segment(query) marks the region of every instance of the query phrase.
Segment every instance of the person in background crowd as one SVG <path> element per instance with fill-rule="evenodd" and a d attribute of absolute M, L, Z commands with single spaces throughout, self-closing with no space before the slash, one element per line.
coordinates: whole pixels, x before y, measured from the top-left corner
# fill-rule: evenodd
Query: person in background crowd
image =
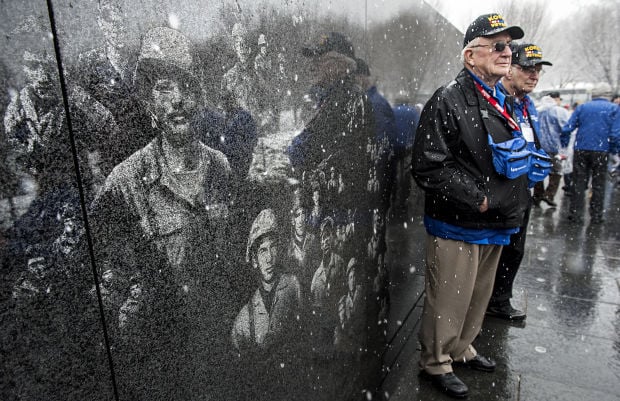
<path fill-rule="evenodd" d="M 279 110 L 278 105 L 282 95 L 277 93 L 277 67 L 273 68 L 272 55 L 268 51 L 268 43 L 265 34 L 260 34 L 258 38 L 258 53 L 254 59 L 254 68 L 257 79 L 258 92 L 262 110 L 261 116 L 255 116 L 264 127 L 263 131 L 267 133 L 274 133 L 279 127 Z"/>
<path fill-rule="evenodd" d="M 396 184 L 392 194 L 392 198 L 394 215 L 400 217 L 406 216 L 407 212 L 407 201 L 411 187 L 411 178 L 410 171 L 412 146 L 420 116 L 420 112 L 416 107 L 411 106 L 408 98 L 398 98 L 395 102 L 393 111 L 394 112 L 396 127 L 396 139 L 393 143 L 394 157 L 394 162 L 396 173 Z"/>
<path fill-rule="evenodd" d="M 611 99 L 611 102 L 617 105 L 620 105 L 620 94 L 617 94 L 617 93 L 613 95 Z"/>
<path fill-rule="evenodd" d="M 47 153 L 49 147 L 54 145 L 54 141 L 64 134 L 65 124 L 65 115 L 60 96 L 59 88 L 53 75 L 56 71 L 56 66 L 52 57 L 48 53 L 36 54 L 27 50 L 23 54 L 23 70 L 26 80 L 26 85 L 18 92 L 12 95 L 4 116 L 4 131 L 11 151 L 9 155 L 9 164 L 14 165 L 21 170 L 17 175 L 28 174 L 34 175 L 43 174 L 50 176 L 45 170 L 54 170 L 53 160 L 43 160 L 40 153 Z"/>
<path fill-rule="evenodd" d="M 143 37 L 135 74 L 136 88 L 157 135 L 152 141 L 113 169 L 93 203 L 91 212 L 102 294 L 119 372 L 119 390 L 123 399 L 138 399 L 160 397 L 170 399 L 208 399 L 214 384 L 203 380 L 215 374 L 214 367 L 223 362 L 227 335 L 234 313 L 229 274 L 224 263 L 231 173 L 228 161 L 223 154 L 200 143 L 189 123 L 198 109 L 201 90 L 193 71 L 190 41 L 177 30 L 159 26 L 150 30 Z"/>
<path fill-rule="evenodd" d="M 221 92 L 231 92 L 238 106 L 250 113 L 260 127 L 261 105 L 261 98 L 260 85 L 253 62 L 250 58 L 252 51 L 247 39 L 248 31 L 241 23 L 235 23 L 231 31 L 235 53 L 237 57 L 235 64 L 223 75 L 221 85 Z"/>
<path fill-rule="evenodd" d="M 320 238 L 321 258 L 317 261 L 318 265 L 313 275 L 310 288 L 311 298 L 311 315 L 315 346 L 315 350 L 329 354 L 333 352 L 335 330 L 338 325 L 338 302 L 341 296 L 346 294 L 346 263 L 335 248 L 336 230 L 332 217 L 326 217 L 320 225 Z"/>
<path fill-rule="evenodd" d="M 72 124 L 80 154 L 80 160 L 84 174 L 87 200 L 90 203 L 113 168 L 119 163 L 151 141 L 155 134 L 134 90 L 133 79 L 133 72 L 135 68 L 135 59 L 130 53 L 128 43 L 131 37 L 126 25 L 123 9 L 119 0 L 98 0 L 97 25 L 104 39 L 103 46 L 88 50 L 78 56 L 77 69 L 69 73 L 68 79 Z"/>
<path fill-rule="evenodd" d="M 608 85 L 599 85 L 592 90 L 592 100 L 577 107 L 562 129 L 561 143 L 563 147 L 568 146 L 571 132 L 577 129 L 573 160 L 573 188 L 569 209 L 568 220 L 578 224 L 582 222 L 585 197 L 590 179 L 592 183 L 592 195 L 589 205 L 591 223 L 599 224 L 603 222 L 603 201 L 605 194 L 605 189 L 608 159 L 608 154 L 617 154 L 620 150 L 620 126 L 617 122 L 619 111 L 618 106 L 610 102 L 611 91 Z"/>
<path fill-rule="evenodd" d="M 359 267 L 355 258 L 351 258 L 346 268 L 347 292 L 339 298 L 338 305 L 339 325 L 337 326 L 335 339 L 336 347 L 341 350 L 345 350 L 352 353 L 359 353 L 364 348 L 365 342 L 364 330 L 366 319 L 366 311 L 364 297 L 365 296 L 364 281 L 360 276 Z"/>
<path fill-rule="evenodd" d="M 36 54 L 26 50 L 23 55 L 24 61 L 23 70 L 27 80 L 26 86 L 12 96 L 4 117 L 4 127 L 9 150 L 8 161 L 24 185 L 27 177 L 33 181 L 36 195 L 26 212 L 16 220 L 11 230 L 13 239 L 9 244 L 10 263 L 16 272 L 27 272 L 28 259 L 38 260 L 37 265 L 45 265 L 47 269 L 53 270 L 52 243 L 63 234 L 65 216 L 79 216 L 79 196 L 76 186 L 66 178 L 74 175 L 71 153 L 65 146 L 68 137 L 65 112 L 62 103 L 60 89 L 53 78 L 56 67 L 51 56 L 44 54 Z M 78 218 L 79 227 L 71 230 L 78 240 L 83 228 Z M 36 293 L 44 288 L 30 288 Z M 62 270 L 66 270 L 67 266 L 62 266 Z"/>
<path fill-rule="evenodd" d="M 561 149 L 560 139 L 562 127 L 566 124 L 569 118 L 569 113 L 565 108 L 561 106 L 561 98 L 559 92 L 551 92 L 541 99 L 541 106 L 539 112 L 539 119 L 540 127 L 539 138 L 543 149 L 554 159 L 553 164 L 553 168 L 549 176 L 547 187 L 546 189 L 542 180 L 534 185 L 534 203 L 543 201 L 552 207 L 558 207 L 554 199 L 560 184 L 562 176 L 563 161 L 565 157 Z"/>
<path fill-rule="evenodd" d="M 519 127 L 510 114 L 506 112 L 507 98 L 495 85 L 510 71 L 512 52 L 509 45 L 512 40 L 522 38 L 524 34 L 520 26 L 508 26 L 500 14 L 487 14 L 477 17 L 466 30 L 462 53 L 463 69 L 451 83 L 438 89 L 432 96 L 422 112 L 413 147 L 412 172 L 416 182 L 425 191 L 425 211 L 424 222 L 427 233 L 425 287 L 426 292 L 419 334 L 421 349 L 420 367 L 422 376 L 429 378 L 436 387 L 451 396 L 461 398 L 468 397 L 469 389 L 454 373 L 453 366 L 463 366 L 487 372 L 495 371 L 496 364 L 476 351 L 472 343 L 480 331 L 487 305 L 493 289 L 493 282 L 503 246 L 509 244 L 511 235 L 520 230 L 529 201 L 527 176 L 523 174 L 511 179 L 495 168 L 489 135 L 495 144 L 511 140 Z"/>
<path fill-rule="evenodd" d="M 528 95 L 534 90 L 542 73 L 543 66 L 552 66 L 550 62 L 543 60 L 542 50 L 537 45 L 529 43 L 523 44 L 516 44 L 511 44 L 512 56 L 511 67 L 507 75 L 502 78 L 498 86 L 507 96 L 514 96 L 514 105 L 513 110 L 521 133 L 528 143 L 528 147 L 535 149 L 540 147 L 539 143 L 540 129 L 537 111 L 532 100 Z M 523 257 L 530 211 L 529 201 L 520 231 L 511 235 L 509 244 L 503 247 L 497 270 L 492 295 L 485 314 L 503 319 L 517 321 L 523 320 L 527 317 L 524 312 L 513 307 L 511 301 L 514 281 Z"/>
<path fill-rule="evenodd" d="M 289 240 L 287 251 L 288 262 L 291 273 L 297 277 L 301 286 L 304 304 L 308 304 L 311 281 L 314 273 L 312 269 L 312 265 L 320 256 L 319 246 L 317 236 L 310 230 L 309 223 L 309 202 L 308 197 L 302 192 L 301 188 L 296 188 L 293 193 L 293 203 L 291 209 L 291 234 Z"/>
<path fill-rule="evenodd" d="M 266 38 L 264 34 L 260 34 L 258 40 L 258 46 L 259 50 L 258 54 L 254 57 L 254 68 L 260 83 L 265 86 L 267 86 L 269 81 L 269 75 L 271 74 L 272 66 L 272 61 L 267 52 L 268 48 L 268 44 Z"/>
<path fill-rule="evenodd" d="M 109 375 L 99 362 L 106 352 L 101 345 L 101 329 L 96 302 L 90 302 L 89 294 L 92 284 L 92 271 L 89 272 L 90 261 L 84 239 L 85 227 L 82 220 L 80 196 L 75 179 L 75 171 L 70 147 L 66 116 L 57 79 L 57 65 L 49 54 L 27 50 L 23 54 L 23 71 L 26 85 L 19 91 L 10 91 L 11 99 L 4 116 L 4 129 L 8 166 L 15 175 L 16 186 L 28 195 L 28 200 L 20 199 L 19 206 L 24 209 L 15 216 L 10 227 L 0 235 L 0 314 L 3 334 L 1 375 L 3 382 L 0 399 L 39 398 L 43 394 L 50 399 L 101 399 L 108 393 L 109 383 L 101 379 Z M 46 380 L 41 378 L 75 377 L 75 366 L 80 366 L 81 381 L 79 387 L 58 385 L 58 380 Z"/>

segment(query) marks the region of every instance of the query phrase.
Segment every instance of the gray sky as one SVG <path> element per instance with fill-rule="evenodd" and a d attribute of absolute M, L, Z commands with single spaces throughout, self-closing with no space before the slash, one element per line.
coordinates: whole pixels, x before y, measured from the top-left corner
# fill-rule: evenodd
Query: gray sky
<path fill-rule="evenodd" d="M 468 25 L 473 20 L 479 15 L 495 12 L 500 12 L 516 1 L 503 0 L 468 1 L 458 0 L 426 0 L 426 3 L 430 5 L 434 8 L 450 21 L 460 30 L 464 32 Z M 555 22 L 563 18 L 566 18 L 577 11 L 581 5 L 585 4 L 584 0 L 522 0 L 517 2 L 527 8 L 528 2 L 535 3 L 543 3 L 553 10 L 550 22 Z M 509 24 L 513 24 L 518 25 L 519 21 L 512 21 L 508 15 L 504 15 Z M 598 1 L 592 0 L 587 3 L 591 5 Z M 400 0 L 393 0 L 400 3 Z M 609 1 L 617 1 L 615 0 L 606 0 Z"/>
<path fill-rule="evenodd" d="M 514 3 L 525 6 L 530 2 L 535 3 L 544 3 L 553 10 L 552 16 L 553 22 L 560 19 L 565 18 L 576 12 L 582 6 L 587 5 L 591 6 L 600 1 L 618 1 L 616 0 L 480 0 L 476 1 L 466 0 L 339 0 L 335 1 L 329 0 L 319 0 L 322 10 L 345 13 L 353 18 L 364 19 L 364 15 L 368 14 L 368 23 L 370 24 L 374 21 L 382 21 L 393 16 L 399 12 L 412 7 L 416 3 L 425 3 L 434 8 L 455 25 L 459 30 L 464 31 L 469 23 L 479 15 L 494 12 L 501 12 L 501 10 Z M 509 16 L 505 16 L 510 23 Z"/>

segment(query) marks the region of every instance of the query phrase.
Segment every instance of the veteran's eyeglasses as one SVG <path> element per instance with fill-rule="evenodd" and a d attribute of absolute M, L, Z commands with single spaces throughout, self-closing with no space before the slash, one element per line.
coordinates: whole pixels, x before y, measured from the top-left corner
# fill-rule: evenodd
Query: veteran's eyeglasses
<path fill-rule="evenodd" d="M 514 67 L 516 67 L 525 73 L 529 75 L 532 75 L 537 74 L 541 77 L 543 75 L 545 71 L 543 69 L 541 65 L 535 66 L 530 66 L 524 67 L 517 64 L 513 64 Z"/>
<path fill-rule="evenodd" d="M 471 46 L 468 47 L 470 48 L 485 47 L 491 47 L 490 51 L 495 51 L 500 53 L 504 51 L 506 47 L 510 46 L 510 42 L 503 41 L 499 41 L 489 44 L 479 44 Z"/>

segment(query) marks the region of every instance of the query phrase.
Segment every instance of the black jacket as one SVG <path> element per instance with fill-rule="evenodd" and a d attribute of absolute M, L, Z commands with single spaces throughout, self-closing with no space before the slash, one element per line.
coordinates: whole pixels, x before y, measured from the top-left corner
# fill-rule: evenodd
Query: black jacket
<path fill-rule="evenodd" d="M 462 70 L 454 81 L 436 91 L 423 110 L 414 143 L 412 162 L 412 173 L 417 183 L 425 192 L 425 214 L 440 221 L 467 228 L 509 228 L 521 226 L 528 201 L 527 174 L 512 180 L 500 175 L 494 170 L 491 150 L 488 144 L 488 133 L 492 134 L 495 143 L 512 139 L 512 131 L 502 116 L 482 96 L 475 87 L 473 79 L 466 70 Z M 479 206 L 487 196 L 489 208 L 485 213 L 479 212 Z"/>
<path fill-rule="evenodd" d="M 373 209 L 380 207 L 380 193 L 371 193 L 367 191 L 369 172 L 374 167 L 377 171 L 377 176 L 382 179 L 384 172 L 380 169 L 385 165 L 367 151 L 367 144 L 375 141 L 375 123 L 371 103 L 350 76 L 343 79 L 324 91 L 319 101 L 316 113 L 307 123 L 301 133 L 294 138 L 287 151 L 291 163 L 300 179 L 305 171 L 306 178 L 318 175 L 329 179 L 332 167 L 337 177 L 342 174 L 343 188 L 337 195 L 325 198 L 324 205 L 337 209 L 340 216 L 334 216 L 337 220 L 346 216 L 347 209 L 357 209 L 357 215 L 370 223 Z"/>

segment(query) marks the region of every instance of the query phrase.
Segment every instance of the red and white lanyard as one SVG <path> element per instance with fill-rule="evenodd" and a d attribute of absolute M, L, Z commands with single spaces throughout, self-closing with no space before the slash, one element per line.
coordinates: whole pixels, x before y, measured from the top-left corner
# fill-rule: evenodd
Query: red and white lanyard
<path fill-rule="evenodd" d="M 521 131 L 519 124 L 513 119 L 504 107 L 500 106 L 496 99 L 491 96 L 478 82 L 474 81 L 476 87 L 482 95 L 495 109 L 499 111 L 502 116 L 506 119 L 510 127 L 515 131 Z"/>
<path fill-rule="evenodd" d="M 524 98 L 523 101 L 523 106 L 522 113 L 524 121 L 528 122 L 529 124 L 528 113 L 528 103 L 527 98 Z"/>

